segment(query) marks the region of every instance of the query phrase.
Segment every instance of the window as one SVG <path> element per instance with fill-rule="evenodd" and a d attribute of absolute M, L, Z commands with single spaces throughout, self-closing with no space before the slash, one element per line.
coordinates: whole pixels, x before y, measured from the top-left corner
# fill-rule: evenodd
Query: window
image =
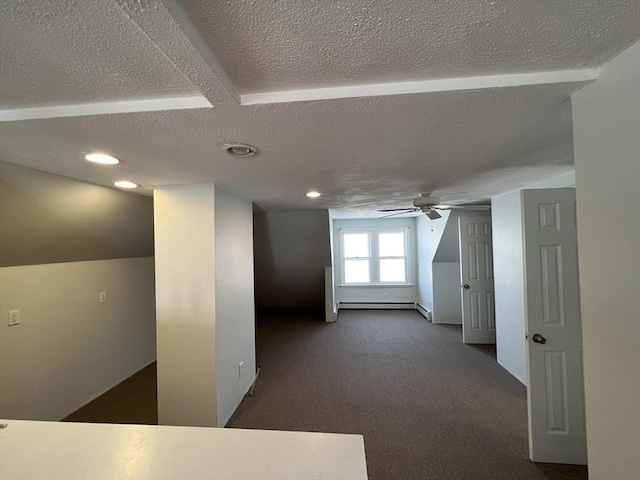
<path fill-rule="evenodd" d="M 379 276 L 380 282 L 386 283 L 391 282 L 401 282 L 406 283 L 405 239 L 405 234 L 403 230 L 400 232 L 382 232 L 378 234 L 379 252 Z"/>
<path fill-rule="evenodd" d="M 342 237 L 344 274 L 344 283 L 371 283 L 371 275 L 370 240 L 370 236 L 368 232 L 362 233 L 344 233 Z"/>
<path fill-rule="evenodd" d="M 407 237 L 407 228 L 392 229 L 341 230 L 341 242 L 342 284 L 408 284 Z"/>

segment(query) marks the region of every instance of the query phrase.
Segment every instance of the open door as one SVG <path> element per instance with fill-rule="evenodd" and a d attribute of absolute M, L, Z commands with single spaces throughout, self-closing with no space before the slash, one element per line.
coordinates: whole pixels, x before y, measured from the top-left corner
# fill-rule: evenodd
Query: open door
<path fill-rule="evenodd" d="M 491 221 L 491 216 L 461 216 L 459 220 L 462 312 L 463 322 L 463 342 L 467 344 L 496 344 L 496 339 L 492 244 Z"/>
<path fill-rule="evenodd" d="M 522 197 L 525 267 L 525 284 L 528 378 L 529 449 L 531 460 L 538 462 L 587 464 L 582 354 L 582 341 L 579 290 L 575 197 L 575 189 L 544 189 L 540 190 L 523 190 Z"/>

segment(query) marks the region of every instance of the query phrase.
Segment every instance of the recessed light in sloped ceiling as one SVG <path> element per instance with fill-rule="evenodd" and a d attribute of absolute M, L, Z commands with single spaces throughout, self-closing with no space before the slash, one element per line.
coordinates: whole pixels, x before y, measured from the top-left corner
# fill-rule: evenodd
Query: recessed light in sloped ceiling
<path fill-rule="evenodd" d="M 114 185 L 119 188 L 128 189 L 134 189 L 138 187 L 139 185 L 133 182 L 126 180 L 122 180 L 114 182 Z"/>
<path fill-rule="evenodd" d="M 241 157 L 249 157 L 257 154 L 259 150 L 255 147 L 247 144 L 237 143 L 225 143 L 223 147 L 225 151 L 231 155 Z"/>
<path fill-rule="evenodd" d="M 92 163 L 103 165 L 115 165 L 121 163 L 120 159 L 106 153 L 102 152 L 88 152 L 82 154 L 84 159 Z"/>

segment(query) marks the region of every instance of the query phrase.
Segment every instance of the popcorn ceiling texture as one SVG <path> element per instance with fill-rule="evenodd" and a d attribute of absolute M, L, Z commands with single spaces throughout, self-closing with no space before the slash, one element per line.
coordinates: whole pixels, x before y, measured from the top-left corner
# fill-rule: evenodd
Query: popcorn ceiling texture
<path fill-rule="evenodd" d="M 101 0 L 76 2 L 60 1 L 24 0 L 0 2 L 0 43 L 2 47 L 0 75 L 0 103 L 1 107 L 57 105 L 94 102 L 163 96 L 199 94 L 198 90 L 181 72 L 159 53 L 156 47 L 112 2 Z"/>
<path fill-rule="evenodd" d="M 209 109 L 144 112 L 3 122 L 0 131 L 0 159 L 105 186 L 125 177 L 144 186 L 135 193 L 152 194 L 152 186 L 213 182 L 248 199 L 266 211 L 329 208 L 356 213 L 406 206 L 422 191 L 433 191 L 445 202 L 477 201 L 573 170 L 572 108 L 567 96 L 585 84 L 581 81 L 495 88 L 241 106 L 237 95 L 253 91 L 277 91 L 380 82 L 544 71 L 598 66 L 640 37 L 640 7 L 638 0 L 494 1 L 351 0 L 306 2 L 291 0 L 220 1 L 134 0 L 91 0 L 81 1 L 17 0 L 0 4 L 0 106 L 11 107 L 69 104 L 203 94 L 214 107 Z M 124 160 L 117 168 L 97 168 L 79 160 L 81 151 L 104 150 Z M 225 142 L 245 142 L 259 147 L 259 156 L 234 160 L 221 149 Z M 313 201 L 303 195 L 312 188 L 324 193 Z"/>
<path fill-rule="evenodd" d="M 465 92 L 394 96 L 245 107 L 234 105 L 212 109 L 53 119 L 3 123 L 3 152 L 29 165 L 101 184 L 115 173 L 110 169 L 100 169 L 79 160 L 77 153 L 98 145 L 123 159 L 124 163 L 117 168 L 117 174 L 145 185 L 215 183 L 230 188 L 268 210 L 327 207 L 366 210 L 407 205 L 419 192 L 430 190 L 439 191 L 447 187 L 445 201 L 476 200 L 477 189 L 513 189 L 529 179 L 533 170 L 522 168 L 536 166 L 536 175 L 555 173 L 558 166 L 570 167 L 572 163 L 571 111 L 569 102 L 560 103 L 567 85 L 540 86 Z M 225 139 L 241 140 L 259 147 L 259 155 L 247 159 L 232 158 L 221 149 Z M 453 188 L 460 181 L 488 171 L 512 169 L 503 182 L 498 172 L 476 185 Z M 319 189 L 324 195 L 313 202 L 303 195 L 311 188 Z"/>
<path fill-rule="evenodd" d="M 218 2 L 186 2 L 186 11 L 239 89 L 243 91 L 265 91 L 353 84 L 558 70 L 600 65 L 619 50 L 614 45 L 630 45 L 640 34 L 640 12 L 637 0 L 606 1 L 588 0 L 471 1 L 467 0 L 432 1 L 416 0 L 391 1 L 361 0 L 303 2 L 296 0 L 229 0 Z"/>

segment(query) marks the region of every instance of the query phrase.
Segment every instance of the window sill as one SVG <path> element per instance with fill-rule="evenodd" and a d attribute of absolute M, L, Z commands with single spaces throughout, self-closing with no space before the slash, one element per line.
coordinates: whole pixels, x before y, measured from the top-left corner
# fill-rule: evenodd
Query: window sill
<path fill-rule="evenodd" d="M 343 288 L 402 288 L 413 287 L 416 285 L 409 283 L 404 283 L 400 284 L 396 283 L 383 284 L 385 283 L 369 284 L 355 284 L 351 283 L 349 284 L 338 284 L 338 287 Z"/>

